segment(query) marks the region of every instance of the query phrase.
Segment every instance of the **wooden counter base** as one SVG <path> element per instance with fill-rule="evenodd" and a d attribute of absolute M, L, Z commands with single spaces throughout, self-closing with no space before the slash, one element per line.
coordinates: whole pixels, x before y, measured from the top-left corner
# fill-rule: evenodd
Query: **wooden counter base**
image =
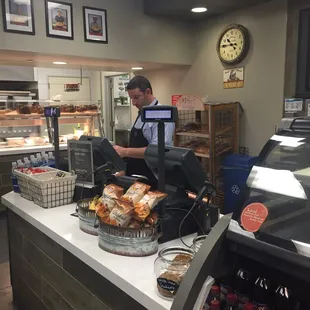
<path fill-rule="evenodd" d="M 14 302 L 19 310 L 95 310 L 118 309 L 131 309 L 135 310 L 146 309 L 140 304 L 94 270 L 19 216 L 10 210 L 8 210 L 8 223 L 10 254 L 11 274 Z"/>

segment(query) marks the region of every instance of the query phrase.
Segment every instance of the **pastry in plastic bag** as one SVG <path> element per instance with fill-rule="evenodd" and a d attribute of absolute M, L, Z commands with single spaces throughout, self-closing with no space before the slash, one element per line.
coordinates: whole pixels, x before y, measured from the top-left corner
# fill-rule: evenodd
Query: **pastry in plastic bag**
<path fill-rule="evenodd" d="M 113 184 L 109 184 L 111 185 L 108 185 L 104 188 L 103 193 L 102 201 L 107 208 L 111 211 L 113 210 L 113 209 L 116 205 L 116 203 L 114 199 L 116 199 L 120 198 L 123 194 L 124 189 L 123 188 Z"/>
<path fill-rule="evenodd" d="M 96 208 L 96 212 L 97 216 L 101 219 L 106 222 L 109 217 L 109 213 L 110 215 L 109 209 L 102 203 L 98 203 L 100 204 L 97 204 Z"/>
<path fill-rule="evenodd" d="M 166 197 L 167 197 L 167 194 L 156 191 L 154 192 L 148 192 L 135 206 L 135 218 L 143 221 L 149 216 L 151 211 L 160 201 Z"/>
<path fill-rule="evenodd" d="M 131 219 L 131 215 L 133 214 L 134 210 L 134 209 L 131 204 L 125 201 L 120 200 L 116 200 L 117 206 L 114 207 L 109 216 L 110 224 L 121 227 L 127 227 Z"/>
<path fill-rule="evenodd" d="M 106 196 L 110 198 L 120 198 L 123 194 L 124 190 L 123 188 L 113 184 L 110 184 L 105 187 L 103 191 L 103 196 Z"/>
<path fill-rule="evenodd" d="M 122 200 L 128 201 L 129 202 L 133 205 L 135 206 L 143 197 L 150 189 L 150 186 L 139 182 L 135 182 L 127 191 L 125 195 L 122 196 Z"/>
<path fill-rule="evenodd" d="M 129 223 L 128 228 L 133 228 L 138 229 L 142 228 L 142 224 L 144 223 L 138 221 L 134 219 L 131 219 Z"/>
<path fill-rule="evenodd" d="M 158 220 L 158 214 L 153 211 L 152 211 L 150 215 L 146 218 L 145 222 L 151 226 L 155 226 L 157 224 Z"/>

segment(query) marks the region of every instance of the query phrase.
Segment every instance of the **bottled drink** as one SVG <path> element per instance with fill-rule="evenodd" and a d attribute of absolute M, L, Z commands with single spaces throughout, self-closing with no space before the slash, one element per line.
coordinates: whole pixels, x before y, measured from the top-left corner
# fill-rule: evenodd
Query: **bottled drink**
<path fill-rule="evenodd" d="M 234 275 L 235 275 L 232 271 L 231 273 L 227 275 L 227 276 L 220 280 L 220 299 L 221 303 L 225 303 L 226 301 L 227 295 L 233 291 L 232 289 L 232 285 L 234 281 Z"/>
<path fill-rule="evenodd" d="M 212 301 L 215 300 L 220 301 L 220 287 L 217 285 L 213 285 L 211 288 L 210 292 L 207 298 L 205 306 L 205 309 L 210 309 Z"/>
<path fill-rule="evenodd" d="M 220 304 L 219 300 L 215 300 L 217 299 L 213 300 L 212 299 L 210 306 L 210 310 L 220 310 Z"/>
<path fill-rule="evenodd" d="M 257 310 L 269 310 L 271 309 L 269 305 L 270 303 L 270 283 L 267 279 L 263 277 L 259 277 L 255 282 L 253 292 L 253 299 L 254 309 Z"/>
<path fill-rule="evenodd" d="M 235 292 L 237 296 L 238 300 L 238 309 L 243 310 L 244 308 L 244 304 L 250 300 L 250 294 L 252 286 L 251 276 L 249 272 L 243 269 L 239 269 L 235 281 Z"/>
<path fill-rule="evenodd" d="M 226 303 L 226 304 L 224 308 L 226 310 L 236 310 L 237 308 L 237 304 L 238 300 L 236 294 L 231 293 L 227 294 Z"/>
<path fill-rule="evenodd" d="M 295 303 L 292 297 L 292 293 L 291 290 L 283 286 L 279 286 L 276 290 L 275 292 L 274 309 L 275 310 L 289 310 L 294 309 Z"/>
<path fill-rule="evenodd" d="M 15 174 L 15 171 L 18 167 L 16 162 L 12 162 L 12 181 L 13 191 L 17 193 L 20 193 L 20 189 L 18 184 L 18 180 Z"/>
<path fill-rule="evenodd" d="M 244 305 L 244 310 L 254 310 L 254 305 L 252 303 L 248 302 Z"/>

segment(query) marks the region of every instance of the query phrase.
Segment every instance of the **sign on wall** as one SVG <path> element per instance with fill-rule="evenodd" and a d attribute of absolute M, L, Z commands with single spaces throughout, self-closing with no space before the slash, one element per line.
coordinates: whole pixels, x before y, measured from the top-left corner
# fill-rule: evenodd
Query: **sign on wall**
<path fill-rule="evenodd" d="M 224 89 L 241 88 L 245 87 L 244 86 L 244 67 L 239 67 L 241 68 L 224 69 L 223 71 L 223 75 Z"/>
<path fill-rule="evenodd" d="M 203 111 L 204 109 L 204 105 L 201 98 L 197 96 L 193 95 L 173 95 L 172 98 L 172 105 L 177 107 L 178 110 L 188 110 Z"/>

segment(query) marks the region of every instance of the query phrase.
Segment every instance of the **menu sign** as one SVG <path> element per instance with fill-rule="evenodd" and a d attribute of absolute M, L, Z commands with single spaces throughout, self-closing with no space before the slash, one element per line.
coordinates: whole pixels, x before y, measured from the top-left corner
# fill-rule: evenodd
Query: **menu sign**
<path fill-rule="evenodd" d="M 177 108 L 179 111 L 184 110 L 188 110 L 203 111 L 204 109 L 204 105 L 201 98 L 197 96 L 193 95 L 173 95 L 172 98 L 172 105 L 177 107 Z"/>
<path fill-rule="evenodd" d="M 74 172 L 77 176 L 77 183 L 87 185 L 94 186 L 94 174 L 92 173 L 93 169 L 93 160 L 92 141 L 83 141 L 70 140 L 68 143 L 68 149 L 69 171 Z"/>

